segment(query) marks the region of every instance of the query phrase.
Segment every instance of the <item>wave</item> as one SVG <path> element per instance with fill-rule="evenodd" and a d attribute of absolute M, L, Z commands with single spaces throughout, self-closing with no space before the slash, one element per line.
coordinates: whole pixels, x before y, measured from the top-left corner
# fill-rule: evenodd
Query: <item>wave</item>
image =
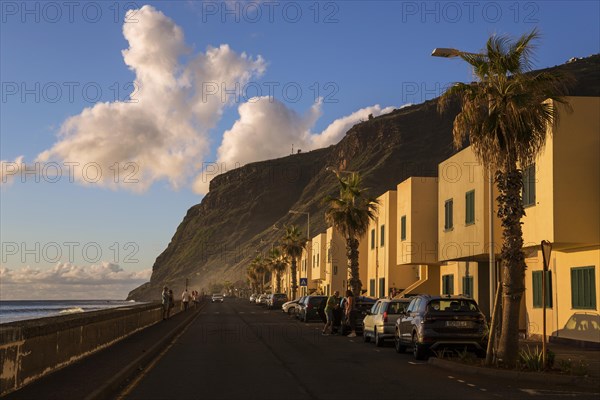
<path fill-rule="evenodd" d="M 72 307 L 74 308 L 64 309 L 60 311 L 59 310 L 59 314 L 65 314 L 80 313 L 84 312 L 84 309 L 80 307 Z"/>

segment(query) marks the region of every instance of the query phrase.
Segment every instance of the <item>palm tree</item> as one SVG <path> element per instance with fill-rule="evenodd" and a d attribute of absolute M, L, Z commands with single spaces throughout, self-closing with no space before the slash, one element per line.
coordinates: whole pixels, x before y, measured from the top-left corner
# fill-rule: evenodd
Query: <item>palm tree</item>
<path fill-rule="evenodd" d="M 358 247 L 360 238 L 366 234 L 370 220 L 374 220 L 377 210 L 378 200 L 368 195 L 367 190 L 362 187 L 362 179 L 359 173 L 352 173 L 346 177 L 341 177 L 338 171 L 334 171 L 338 180 L 339 186 L 339 197 L 327 196 L 323 200 L 329 206 L 325 213 L 326 221 L 342 234 L 346 242 L 347 261 L 350 272 L 350 277 L 349 284 L 355 294 L 360 296 L 362 285 L 359 276 L 359 266 L 358 262 L 359 254 Z"/>
<path fill-rule="evenodd" d="M 297 287 L 297 261 L 306 245 L 306 238 L 302 238 L 302 234 L 297 225 L 285 226 L 285 233 L 282 239 L 282 248 L 285 254 L 291 258 L 291 280 L 292 298 L 296 299 Z"/>
<path fill-rule="evenodd" d="M 254 267 L 252 264 L 247 267 L 247 271 L 246 273 L 250 284 L 252 288 L 253 292 L 257 292 L 259 288 L 258 282 L 258 276 Z"/>
<path fill-rule="evenodd" d="M 281 293 L 281 274 L 285 269 L 287 265 L 287 261 L 283 252 L 279 247 L 275 247 L 270 250 L 268 257 L 268 260 L 271 271 L 275 272 L 276 278 L 276 284 L 275 293 Z"/>
<path fill-rule="evenodd" d="M 522 168 L 533 164 L 545 145 L 547 125 L 557 122 L 559 112 L 547 98 L 562 104 L 566 103 L 560 96 L 566 93 L 566 77 L 546 72 L 526 73 L 531 70 L 530 62 L 534 47 L 532 42 L 539 38 L 538 31 L 534 30 L 514 41 L 505 36 L 492 36 L 488 39 L 485 54 L 460 53 L 460 57 L 472 66 L 476 80 L 473 84 L 457 83 L 441 96 L 438 105 L 440 111 L 446 110 L 452 100 L 457 99 L 462 107 L 454 121 L 453 130 L 455 148 L 461 148 L 467 138 L 478 160 L 491 171 L 495 171 L 495 182 L 499 193 L 497 214 L 501 221 L 503 241 L 501 252 L 503 302 L 502 307 L 502 328 L 498 349 L 498 359 L 510 367 L 515 366 L 518 352 L 518 336 L 520 303 L 525 289 L 524 277 L 525 271 L 521 219 L 525 214 L 521 197 L 522 181 Z"/>
<path fill-rule="evenodd" d="M 260 292 L 263 293 L 264 291 L 264 281 L 265 275 L 268 270 L 267 264 L 265 259 L 259 254 L 252 261 L 251 265 L 257 275 L 257 279 L 260 285 Z"/>

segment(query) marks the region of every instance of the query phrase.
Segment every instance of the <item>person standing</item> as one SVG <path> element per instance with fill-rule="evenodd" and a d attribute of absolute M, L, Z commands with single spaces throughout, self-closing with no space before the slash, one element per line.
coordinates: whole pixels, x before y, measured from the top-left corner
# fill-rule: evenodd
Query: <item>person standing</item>
<path fill-rule="evenodd" d="M 162 300 L 162 312 L 163 320 L 167 319 L 169 309 L 170 301 L 169 293 L 168 288 L 167 286 L 164 286 L 161 296 Z"/>
<path fill-rule="evenodd" d="M 185 312 L 188 308 L 190 299 L 190 295 L 187 289 L 187 288 L 183 290 L 182 297 L 182 301 L 183 309 Z"/>
<path fill-rule="evenodd" d="M 171 311 L 174 307 L 175 302 L 173 292 L 170 288 L 168 291 L 169 301 L 169 303 L 167 313 L 167 319 L 171 317 L 170 316 Z"/>
<path fill-rule="evenodd" d="M 339 291 L 335 291 L 333 295 L 328 298 L 325 309 L 326 319 L 327 321 L 323 329 L 322 334 L 327 335 L 333 333 L 334 314 L 334 310 L 339 309 Z M 327 333 L 328 327 L 329 329 L 329 333 Z"/>
<path fill-rule="evenodd" d="M 345 313 L 347 324 L 350 326 L 351 332 L 347 337 L 357 337 L 356 333 L 354 313 L 355 301 L 352 290 L 347 290 L 346 294 Z"/>

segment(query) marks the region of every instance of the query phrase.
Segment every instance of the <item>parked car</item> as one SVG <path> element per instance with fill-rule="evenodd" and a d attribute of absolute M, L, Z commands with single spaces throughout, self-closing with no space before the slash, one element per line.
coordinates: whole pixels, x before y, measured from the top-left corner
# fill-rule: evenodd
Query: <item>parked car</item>
<path fill-rule="evenodd" d="M 476 352 L 478 356 L 484 357 L 487 344 L 487 325 L 485 317 L 473 299 L 462 296 L 442 296 L 420 295 L 412 298 L 410 303 L 404 314 L 397 320 L 394 339 L 397 353 L 404 352 L 406 348 L 412 348 L 414 357 L 418 359 L 426 359 L 430 351 L 442 348 L 452 348 L 465 349 Z"/>
<path fill-rule="evenodd" d="M 224 302 L 224 298 L 222 294 L 213 294 L 211 300 L 212 303 L 218 302 L 222 303 Z"/>
<path fill-rule="evenodd" d="M 309 296 L 302 296 L 298 301 L 298 303 L 296 307 L 294 309 L 294 316 L 296 319 L 300 319 L 300 311 L 305 305 L 304 303 L 306 299 Z"/>
<path fill-rule="evenodd" d="M 256 297 L 259 295 L 255 294 L 252 294 L 249 299 L 250 302 L 254 302 L 256 301 Z"/>
<path fill-rule="evenodd" d="M 261 304 L 263 298 L 264 299 L 267 295 L 265 294 L 262 294 L 258 295 L 255 299 L 255 303 L 259 305 Z"/>
<path fill-rule="evenodd" d="M 295 299 L 297 300 L 292 300 L 285 303 L 281 306 L 283 312 L 289 314 L 287 315 L 292 315 L 295 313 L 295 309 L 298 307 L 298 303 L 299 299 Z"/>
<path fill-rule="evenodd" d="M 267 302 L 267 307 L 270 309 L 274 309 L 280 307 L 285 303 L 288 301 L 287 295 L 283 293 L 277 293 L 269 295 Z"/>
<path fill-rule="evenodd" d="M 396 321 L 407 308 L 411 300 L 409 299 L 379 299 L 367 313 L 363 321 L 364 328 L 363 331 L 363 338 L 366 343 L 372 339 L 378 347 L 383 345 L 385 340 L 393 340 L 395 331 Z"/>
<path fill-rule="evenodd" d="M 263 294 L 259 299 L 259 304 L 266 307 L 268 299 L 270 295 L 271 294 Z"/>
<path fill-rule="evenodd" d="M 304 322 L 308 322 L 314 320 L 324 320 L 324 311 L 328 297 L 326 296 L 314 295 L 310 295 L 305 297 L 304 301 L 300 305 L 298 313 L 298 318 Z"/>
<path fill-rule="evenodd" d="M 357 335 L 363 332 L 363 327 L 364 319 L 367 314 L 367 312 L 371 310 L 376 301 L 376 299 L 364 296 L 357 296 L 355 299 L 355 305 L 353 315 L 354 324 Z M 350 326 L 346 324 L 341 324 L 340 330 L 343 335 L 350 332 Z"/>

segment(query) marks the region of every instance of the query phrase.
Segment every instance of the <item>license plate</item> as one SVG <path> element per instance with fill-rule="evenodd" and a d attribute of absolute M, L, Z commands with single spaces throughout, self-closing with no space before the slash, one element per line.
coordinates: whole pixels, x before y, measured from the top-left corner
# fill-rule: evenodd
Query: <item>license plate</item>
<path fill-rule="evenodd" d="M 468 321 L 446 321 L 446 326 L 449 327 L 468 327 L 469 325 Z"/>

